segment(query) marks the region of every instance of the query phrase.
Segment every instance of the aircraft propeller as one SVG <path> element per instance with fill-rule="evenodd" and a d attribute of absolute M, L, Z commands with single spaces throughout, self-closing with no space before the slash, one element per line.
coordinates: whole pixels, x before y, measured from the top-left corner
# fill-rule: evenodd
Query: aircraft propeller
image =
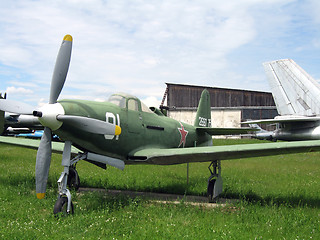
<path fill-rule="evenodd" d="M 51 82 L 49 103 L 39 109 L 34 111 L 33 107 L 27 104 L 16 101 L 5 99 L 0 99 L 0 110 L 10 112 L 21 114 L 29 114 L 39 118 L 40 123 L 44 126 L 44 131 L 40 141 L 36 159 L 36 189 L 37 197 L 40 199 L 44 198 L 45 194 L 49 170 L 51 161 L 52 147 L 51 140 L 52 142 L 52 131 L 57 130 L 64 122 L 73 124 L 72 126 L 91 133 L 109 135 L 120 135 L 121 131 L 120 127 L 110 123 L 96 119 L 78 116 L 66 115 L 62 106 L 57 101 L 64 85 L 66 78 L 71 58 L 72 44 L 72 35 L 66 35 L 63 39 L 61 46 L 59 50 L 55 65 Z"/>
<path fill-rule="evenodd" d="M 43 117 L 43 113 L 39 111 L 34 111 L 32 115 L 38 116 L 41 123 L 45 126 L 44 130 L 39 146 L 37 153 L 36 162 L 35 172 L 36 184 L 36 188 L 37 198 L 42 199 L 45 197 L 46 188 L 50 165 L 51 161 L 52 149 L 52 132 L 49 126 L 44 125 L 40 119 Z M 52 77 L 50 91 L 49 104 L 55 104 L 60 94 L 65 82 L 70 62 L 71 57 L 72 45 L 72 35 L 66 35 L 63 39 L 61 46 L 58 53 Z"/>

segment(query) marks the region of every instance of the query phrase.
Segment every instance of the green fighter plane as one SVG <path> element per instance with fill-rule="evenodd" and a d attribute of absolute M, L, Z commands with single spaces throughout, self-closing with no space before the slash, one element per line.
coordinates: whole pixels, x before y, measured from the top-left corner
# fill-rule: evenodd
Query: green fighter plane
<path fill-rule="evenodd" d="M 293 142 L 223 146 L 212 146 L 212 135 L 237 134 L 246 133 L 250 128 L 211 128 L 211 116 L 210 97 L 208 91 L 204 90 L 201 96 L 194 125 L 186 124 L 167 117 L 159 109 L 146 107 L 138 98 L 125 94 L 113 94 L 107 102 L 98 102 L 82 100 L 63 100 L 57 101 L 64 84 L 69 66 L 72 46 L 72 39 L 71 35 L 65 35 L 57 57 L 51 84 L 51 90 L 48 104 L 36 110 L 28 105 L 19 102 L 6 99 L 0 99 L 0 110 L 21 114 L 28 114 L 37 117 L 44 128 L 44 132 L 39 144 L 34 143 L 30 140 L 1 137 L 0 142 L 5 142 L 38 148 L 36 162 L 36 190 L 38 199 L 44 198 L 45 194 L 52 152 L 62 152 L 62 164 L 64 170 L 58 181 L 59 196 L 54 207 L 54 214 L 64 211 L 68 213 L 73 213 L 73 206 L 68 188 L 71 184 L 77 186 L 79 182 L 79 177 L 75 168 L 76 163 L 81 160 L 86 160 L 99 166 L 110 165 L 123 170 L 126 164 L 153 164 L 162 165 L 179 164 L 193 162 L 210 162 L 210 174 L 207 191 L 210 200 L 215 199 L 222 191 L 221 160 L 273 155 L 280 154 L 313 151 L 320 151 L 320 141 Z M 57 135 L 64 141 L 63 148 L 59 148 L 58 143 L 52 141 L 51 137 L 53 133 Z"/>

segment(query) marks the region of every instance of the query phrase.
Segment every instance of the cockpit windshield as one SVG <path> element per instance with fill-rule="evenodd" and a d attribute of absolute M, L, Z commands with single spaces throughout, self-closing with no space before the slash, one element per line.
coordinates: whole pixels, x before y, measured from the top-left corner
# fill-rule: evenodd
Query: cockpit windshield
<path fill-rule="evenodd" d="M 108 100 L 108 102 L 110 102 L 122 108 L 125 108 L 126 106 L 126 98 L 124 96 L 113 94 L 115 95 L 111 95 Z"/>
<path fill-rule="evenodd" d="M 139 110 L 139 109 L 138 105 L 141 104 L 141 110 L 144 112 L 152 113 L 152 111 L 143 103 L 137 98 L 134 96 L 128 94 L 122 93 L 118 93 L 120 94 L 114 94 L 109 97 L 108 102 L 110 102 L 122 108 L 127 108 L 133 110 Z M 137 109 L 132 108 L 132 106 L 136 106 Z"/>

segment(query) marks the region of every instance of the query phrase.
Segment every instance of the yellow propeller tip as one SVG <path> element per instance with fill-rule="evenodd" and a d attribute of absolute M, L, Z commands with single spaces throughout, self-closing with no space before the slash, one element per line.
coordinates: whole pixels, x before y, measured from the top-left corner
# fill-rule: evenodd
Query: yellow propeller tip
<path fill-rule="evenodd" d="M 116 124 L 115 131 L 115 135 L 120 135 L 121 133 L 121 127 L 117 125 Z"/>
<path fill-rule="evenodd" d="M 63 39 L 65 41 L 72 41 L 73 39 L 71 35 L 65 35 Z"/>
<path fill-rule="evenodd" d="M 36 194 L 38 199 L 43 199 L 45 197 L 45 193 L 38 193 Z"/>

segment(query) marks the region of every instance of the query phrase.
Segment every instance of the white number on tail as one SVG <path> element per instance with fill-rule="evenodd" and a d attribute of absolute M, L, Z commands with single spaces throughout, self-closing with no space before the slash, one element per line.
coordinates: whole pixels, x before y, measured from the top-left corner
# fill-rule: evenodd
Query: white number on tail
<path fill-rule="evenodd" d="M 204 127 L 211 127 L 211 119 L 207 119 L 202 117 L 199 117 L 199 126 Z"/>

